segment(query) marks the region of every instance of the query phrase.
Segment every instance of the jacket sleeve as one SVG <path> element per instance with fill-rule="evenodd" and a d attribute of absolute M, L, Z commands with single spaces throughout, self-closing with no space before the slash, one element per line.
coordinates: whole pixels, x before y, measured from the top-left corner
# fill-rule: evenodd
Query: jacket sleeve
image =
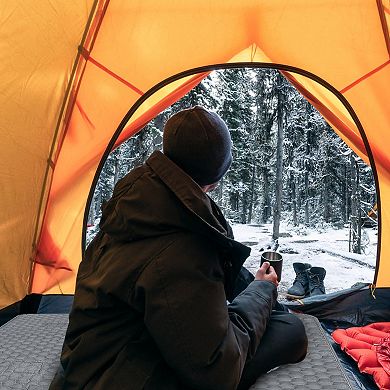
<path fill-rule="evenodd" d="M 231 304 L 227 305 L 224 289 L 223 272 L 220 265 L 217 251 L 204 239 L 190 235 L 184 235 L 171 244 L 157 257 L 150 263 L 139 278 L 133 299 L 144 301 L 144 319 L 147 328 L 169 366 L 173 369 L 184 384 L 197 389 L 235 389 L 239 382 L 245 362 L 254 354 L 265 330 L 276 298 L 276 288 L 272 283 L 264 281 L 253 281 Z"/>

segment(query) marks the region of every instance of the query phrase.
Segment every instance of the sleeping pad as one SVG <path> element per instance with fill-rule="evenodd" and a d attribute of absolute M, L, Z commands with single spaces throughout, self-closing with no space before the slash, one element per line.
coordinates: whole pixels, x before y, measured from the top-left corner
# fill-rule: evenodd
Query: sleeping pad
<path fill-rule="evenodd" d="M 378 322 L 362 327 L 353 327 L 346 329 L 337 329 L 332 334 L 333 339 L 338 343 L 343 351 L 344 351 L 356 361 L 359 369 L 362 373 L 366 373 L 372 375 L 375 382 L 381 390 L 390 390 L 390 322 Z"/>

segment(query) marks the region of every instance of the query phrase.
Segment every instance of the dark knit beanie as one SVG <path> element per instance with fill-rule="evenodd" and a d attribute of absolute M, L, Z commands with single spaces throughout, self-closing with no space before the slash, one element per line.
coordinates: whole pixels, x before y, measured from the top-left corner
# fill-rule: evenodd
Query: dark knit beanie
<path fill-rule="evenodd" d="M 218 182 L 224 175 L 230 166 L 232 159 L 232 145 L 229 132 L 225 123 L 216 113 L 210 112 L 200 106 L 196 106 L 192 108 L 183 110 L 170 117 L 166 123 L 164 128 L 163 139 L 163 153 L 187 173 L 196 182 L 201 186 L 212 184 Z"/>

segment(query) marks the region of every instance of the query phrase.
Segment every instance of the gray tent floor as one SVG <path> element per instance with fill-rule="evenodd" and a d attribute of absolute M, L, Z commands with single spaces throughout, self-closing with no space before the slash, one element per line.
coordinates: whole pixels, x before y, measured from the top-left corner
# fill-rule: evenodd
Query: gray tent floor
<path fill-rule="evenodd" d="M 47 390 L 59 364 L 59 357 L 68 322 L 68 314 L 29 314 L 17 316 L 0 328 L 0 390 Z M 314 317 L 307 315 L 299 315 L 304 323 L 309 339 L 309 347 L 308 354 L 304 361 L 297 364 L 282 366 L 259 378 L 250 390 L 265 389 L 298 389 L 312 390 L 321 389 L 344 390 L 353 389 L 348 380 L 318 320 Z"/>

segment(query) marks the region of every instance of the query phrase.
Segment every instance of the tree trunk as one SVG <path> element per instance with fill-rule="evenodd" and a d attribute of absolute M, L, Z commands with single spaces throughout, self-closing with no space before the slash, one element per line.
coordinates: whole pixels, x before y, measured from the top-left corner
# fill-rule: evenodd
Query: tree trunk
<path fill-rule="evenodd" d="M 302 206 L 302 192 L 300 191 L 302 178 L 301 177 L 300 175 L 297 175 L 295 182 L 296 200 L 297 215 L 298 225 L 300 222 L 300 218 Z"/>
<path fill-rule="evenodd" d="M 329 147 L 327 144 L 326 149 L 326 163 L 324 168 L 323 187 L 323 197 L 324 211 L 323 215 L 325 222 L 330 222 L 330 188 L 329 177 L 330 179 L 329 162 Z"/>
<path fill-rule="evenodd" d="M 279 237 L 279 233 L 281 214 L 282 193 L 283 187 L 282 175 L 283 173 L 283 100 L 283 94 L 281 90 L 283 81 L 282 76 L 278 74 L 278 97 L 277 120 L 277 137 L 276 160 L 276 166 L 275 189 L 275 200 L 273 216 L 273 234 L 272 236 L 273 240 L 277 240 Z"/>
<path fill-rule="evenodd" d="M 344 175 L 342 186 L 342 205 L 341 210 L 343 217 L 342 216 L 344 225 L 348 220 L 347 195 L 347 166 L 348 165 L 344 164 Z"/>
<path fill-rule="evenodd" d="M 94 219 L 92 223 L 95 224 L 97 218 L 101 217 L 102 209 L 101 211 L 102 201 L 102 195 L 101 191 L 99 191 L 95 199 L 95 203 L 94 208 L 95 212 L 94 215 Z"/>
<path fill-rule="evenodd" d="M 89 212 L 88 216 L 88 220 L 87 224 L 91 226 L 92 224 L 93 226 L 96 218 L 95 205 L 95 199 L 93 199 L 91 203 Z"/>
<path fill-rule="evenodd" d="M 230 207 L 232 211 L 238 211 L 239 197 L 239 192 L 237 191 L 235 191 L 231 193 L 230 200 Z"/>
<path fill-rule="evenodd" d="M 256 165 L 254 161 L 252 164 L 251 181 L 250 194 L 250 198 L 248 210 L 248 223 L 251 223 L 252 221 L 253 208 L 254 204 L 255 192 L 255 183 L 256 169 Z"/>
<path fill-rule="evenodd" d="M 269 174 L 267 166 L 262 168 L 263 184 L 263 204 L 262 209 L 261 222 L 266 223 L 271 215 L 271 208 L 270 191 Z"/>
<path fill-rule="evenodd" d="M 223 202 L 223 188 L 224 180 L 225 179 L 221 178 L 218 184 L 218 186 L 216 190 L 215 199 L 216 197 L 216 203 L 224 207 Z"/>
<path fill-rule="evenodd" d="M 247 196 L 247 192 L 244 192 L 242 195 L 242 207 L 241 218 L 241 222 L 242 224 L 246 224 L 247 222 L 247 209 L 248 203 Z"/>
<path fill-rule="evenodd" d="M 295 176 L 293 171 L 291 171 L 290 174 L 291 190 L 292 204 L 293 224 L 294 226 L 298 226 L 297 206 L 297 193 L 296 189 Z"/>
<path fill-rule="evenodd" d="M 361 221 L 362 221 L 361 212 L 361 208 L 360 187 L 360 173 L 358 161 L 357 160 L 355 161 L 356 167 L 356 176 L 357 198 L 357 228 L 356 247 L 357 253 L 362 253 L 361 241 L 362 237 L 362 230 L 361 232 L 362 225 Z"/>
<path fill-rule="evenodd" d="M 305 204 L 304 202 L 305 226 L 309 226 L 310 222 L 310 206 L 309 199 L 310 195 L 309 186 L 309 176 L 311 164 L 310 163 L 309 157 L 311 154 L 311 134 L 312 124 L 310 118 L 311 109 L 313 108 L 311 106 L 307 101 L 306 106 L 306 115 L 308 119 L 307 128 L 305 132 L 306 138 L 305 143 L 306 141 L 306 157 L 304 161 L 304 196 Z"/>
<path fill-rule="evenodd" d="M 119 179 L 120 174 L 119 161 L 119 156 L 115 156 L 114 171 L 114 177 L 113 182 L 114 188 Z"/>
<path fill-rule="evenodd" d="M 159 134 L 156 134 L 153 139 L 153 148 L 154 150 L 158 149 L 162 149 L 162 138 L 161 133 L 162 135 L 165 121 L 165 115 L 164 113 L 160 113 L 154 120 L 154 123 L 159 132 Z"/>
<path fill-rule="evenodd" d="M 354 253 L 361 253 L 361 217 L 360 206 L 359 183 L 359 169 L 358 164 L 352 152 L 350 157 L 351 167 L 351 206 L 350 227 L 351 231 L 350 240 L 350 251 Z"/>
<path fill-rule="evenodd" d="M 145 141 L 146 141 L 145 137 L 146 135 L 144 130 L 142 130 L 137 136 L 137 141 L 138 139 L 137 146 L 138 148 L 137 153 L 137 157 L 135 161 L 135 166 L 139 166 L 143 164 L 148 154 L 148 148 Z"/>

